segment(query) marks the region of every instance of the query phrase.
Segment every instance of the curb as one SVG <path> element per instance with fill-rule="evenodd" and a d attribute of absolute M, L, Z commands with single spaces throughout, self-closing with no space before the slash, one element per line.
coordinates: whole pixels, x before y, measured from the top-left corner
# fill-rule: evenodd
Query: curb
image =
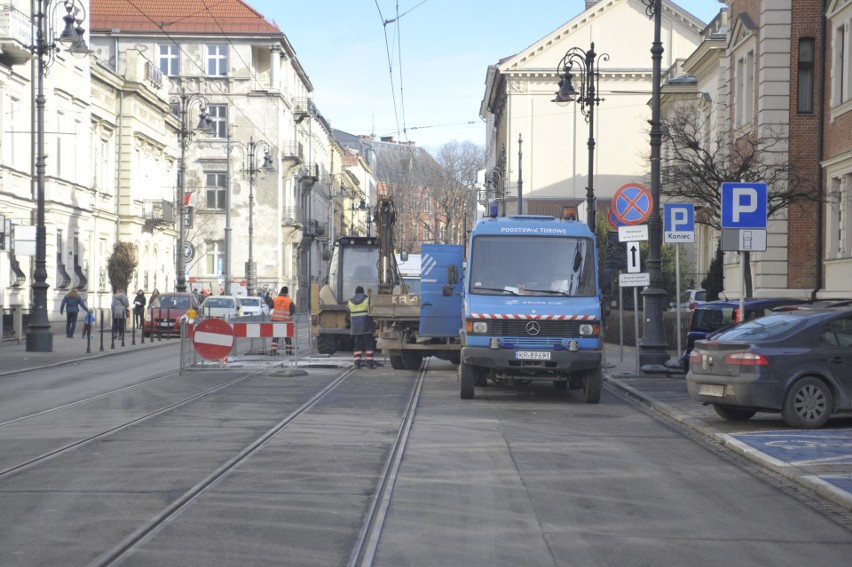
<path fill-rule="evenodd" d="M 718 432 L 700 420 L 690 416 L 665 403 L 659 401 L 628 385 L 621 382 L 617 379 L 606 376 L 605 381 L 609 384 L 654 412 L 659 413 L 690 428 L 723 447 L 814 492 L 824 498 L 852 512 L 852 495 L 835 487 L 816 476 L 802 473 L 798 467 L 772 458 L 726 434 Z"/>

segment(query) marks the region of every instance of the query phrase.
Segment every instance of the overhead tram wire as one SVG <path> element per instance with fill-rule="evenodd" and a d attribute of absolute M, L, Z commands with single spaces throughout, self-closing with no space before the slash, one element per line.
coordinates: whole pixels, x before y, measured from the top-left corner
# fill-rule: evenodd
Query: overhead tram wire
<path fill-rule="evenodd" d="M 377 0 L 374 0 L 381 21 L 382 21 L 386 50 L 390 83 L 394 113 L 394 119 L 397 129 L 397 135 L 399 131 L 399 115 L 397 105 L 394 83 L 392 51 L 388 42 L 387 23 L 395 21 L 396 20 L 385 20 Z"/>

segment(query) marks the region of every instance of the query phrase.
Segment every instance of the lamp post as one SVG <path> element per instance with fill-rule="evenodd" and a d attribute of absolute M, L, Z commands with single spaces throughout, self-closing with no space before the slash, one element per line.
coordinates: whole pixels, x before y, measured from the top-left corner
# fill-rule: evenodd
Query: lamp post
<path fill-rule="evenodd" d="M 603 99 L 598 96 L 599 76 L 599 64 L 601 60 L 605 61 L 609 60 L 609 54 L 596 54 L 593 41 L 588 51 L 584 51 L 580 48 L 574 47 L 567 51 L 557 67 L 557 73 L 561 77 L 558 84 L 559 88 L 553 101 L 562 107 L 572 101 L 576 101 L 589 126 L 589 132 L 587 144 L 588 150 L 588 185 L 586 189 L 587 215 L 587 223 L 592 232 L 595 232 L 594 156 L 595 145 L 594 130 L 594 122 L 595 108 Z M 573 72 L 575 64 L 579 73 L 580 81 L 580 88 L 578 92 L 571 83 L 574 77 Z"/>
<path fill-rule="evenodd" d="M 44 113 L 45 109 L 44 80 L 58 50 L 64 49 L 76 57 L 83 57 L 91 53 L 84 39 L 83 23 L 85 6 L 76 0 L 39 0 L 34 6 L 38 12 L 32 15 L 36 23 L 35 44 L 29 48 L 37 57 L 36 134 L 36 198 L 37 202 L 36 225 L 36 252 L 33 275 L 31 313 L 26 335 L 26 352 L 52 352 L 53 341 L 47 309 L 47 288 L 45 207 L 45 174 L 46 166 Z M 57 39 L 53 15 L 61 5 L 67 11 L 63 17 L 64 27 Z"/>
<path fill-rule="evenodd" d="M 660 214 L 662 128 L 661 123 L 661 62 L 664 49 L 661 40 L 661 0 L 642 0 L 648 15 L 654 18 L 654 40 L 651 48 L 652 62 L 652 114 L 650 125 L 652 211 L 648 221 L 649 237 L 649 244 L 647 266 L 650 284 L 642 293 L 644 300 L 644 335 L 639 348 L 639 365 L 649 370 L 663 366 L 668 359 L 667 346 L 663 328 L 663 309 L 666 298 L 661 267 L 662 225 Z"/>
<path fill-rule="evenodd" d="M 185 198 L 186 150 L 195 133 L 187 124 L 187 115 L 190 108 L 193 104 L 198 103 L 200 118 L 196 129 L 205 134 L 212 135 L 213 131 L 206 110 L 209 102 L 199 93 L 186 93 L 182 87 L 181 94 L 170 97 L 170 102 L 173 107 L 177 104 L 180 123 L 180 130 L 178 134 L 180 146 L 180 155 L 178 179 L 178 191 L 177 200 L 179 216 L 179 238 L 176 253 L 176 292 L 186 292 L 186 256 L 185 252 L 186 242 L 186 205 Z"/>
<path fill-rule="evenodd" d="M 247 157 L 248 161 L 246 171 L 249 177 L 249 227 L 248 250 L 248 259 L 246 267 L 247 295 L 253 296 L 256 285 L 256 271 L 254 266 L 253 251 L 253 180 L 257 173 L 261 171 L 274 171 L 275 169 L 270 154 L 271 150 L 271 146 L 263 140 L 255 141 L 251 137 L 247 147 Z M 258 149 L 263 150 L 263 165 L 259 168 L 257 167 L 255 157 Z"/>
<path fill-rule="evenodd" d="M 486 200 L 488 204 L 490 214 L 491 203 L 490 196 L 494 194 L 494 206 L 499 206 L 502 201 L 502 212 L 501 216 L 505 216 L 505 188 L 503 180 L 503 173 L 499 168 L 495 167 L 485 173 L 486 193 Z"/>

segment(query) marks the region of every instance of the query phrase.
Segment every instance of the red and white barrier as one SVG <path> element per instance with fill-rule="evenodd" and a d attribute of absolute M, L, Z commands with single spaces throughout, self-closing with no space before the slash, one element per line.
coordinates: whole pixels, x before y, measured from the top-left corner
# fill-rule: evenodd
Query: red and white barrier
<path fill-rule="evenodd" d="M 263 338 L 286 337 L 294 337 L 294 323 L 246 323 L 234 322 L 229 324 L 232 329 L 234 338 Z M 193 337 L 197 324 L 189 324 L 187 327 L 188 336 Z"/>

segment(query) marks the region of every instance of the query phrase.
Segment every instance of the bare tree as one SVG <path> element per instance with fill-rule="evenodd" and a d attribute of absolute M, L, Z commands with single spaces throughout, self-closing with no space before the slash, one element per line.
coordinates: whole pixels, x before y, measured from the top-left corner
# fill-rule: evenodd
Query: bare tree
<path fill-rule="evenodd" d="M 440 215 L 443 226 L 441 240 L 446 243 L 463 243 L 466 236 L 465 232 L 475 212 L 475 196 L 478 171 L 484 168 L 485 160 L 485 151 L 483 147 L 468 141 L 463 142 L 453 141 L 440 147 L 437 152 L 434 179 L 429 186 L 436 212 Z"/>
<path fill-rule="evenodd" d="M 767 214 L 771 217 L 793 205 L 819 200 L 816 182 L 811 173 L 798 170 L 788 154 L 788 139 L 783 131 L 770 129 L 759 136 L 751 132 L 739 137 L 732 137 L 729 131 L 711 128 L 708 114 L 692 104 L 680 104 L 674 106 L 663 118 L 664 165 L 661 169 L 661 194 L 677 200 L 692 203 L 696 206 L 696 222 L 721 230 L 721 184 L 727 182 L 766 183 L 768 193 Z M 752 291 L 752 281 L 749 264 L 749 252 L 744 252 L 746 265 L 746 292 L 749 297 Z"/>

